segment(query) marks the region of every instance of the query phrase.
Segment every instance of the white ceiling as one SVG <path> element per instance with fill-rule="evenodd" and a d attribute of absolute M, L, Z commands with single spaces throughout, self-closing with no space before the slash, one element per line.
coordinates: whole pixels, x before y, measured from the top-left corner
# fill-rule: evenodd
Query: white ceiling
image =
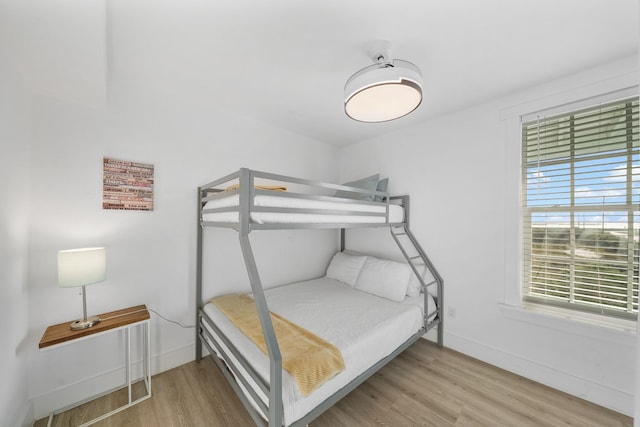
<path fill-rule="evenodd" d="M 137 84 L 144 92 L 165 93 L 187 105 L 221 107 L 331 144 L 344 145 L 427 120 L 433 116 L 452 111 L 613 60 L 638 53 L 640 16 L 638 0 L 334 0 L 312 1 L 287 0 L 0 0 L 0 49 L 8 54 L 34 91 L 88 105 L 106 104 L 108 91 Z M 367 51 L 378 40 L 390 41 L 395 58 L 411 61 L 421 68 L 424 78 L 424 102 L 415 113 L 392 122 L 376 124 L 357 123 L 347 118 L 343 110 L 343 85 L 350 75 L 371 63 Z"/>

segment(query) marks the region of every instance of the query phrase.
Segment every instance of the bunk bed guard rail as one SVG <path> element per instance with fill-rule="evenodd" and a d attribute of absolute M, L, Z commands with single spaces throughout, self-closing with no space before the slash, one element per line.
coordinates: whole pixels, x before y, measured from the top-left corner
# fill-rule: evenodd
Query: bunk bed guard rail
<path fill-rule="evenodd" d="M 399 224 L 403 223 L 403 219 L 395 220 L 390 216 L 391 200 L 386 192 L 310 180 L 251 170 L 244 168 L 200 187 L 199 194 L 204 205 L 199 206 L 200 215 L 199 219 L 203 226 L 226 227 L 236 229 L 242 233 L 263 229 L 328 228 L 387 226 L 393 223 Z M 276 191 L 264 188 L 263 184 L 276 182 L 280 186 L 286 187 L 288 191 Z M 274 222 L 262 221 L 263 216 L 275 215 L 287 215 L 284 221 L 279 221 L 279 217 L 275 216 Z M 267 205 L 256 204 L 256 196 L 265 197 L 261 200 L 269 199 Z M 342 196 L 336 196 L 335 192 L 340 192 Z M 258 185 L 256 179 L 261 180 Z"/>

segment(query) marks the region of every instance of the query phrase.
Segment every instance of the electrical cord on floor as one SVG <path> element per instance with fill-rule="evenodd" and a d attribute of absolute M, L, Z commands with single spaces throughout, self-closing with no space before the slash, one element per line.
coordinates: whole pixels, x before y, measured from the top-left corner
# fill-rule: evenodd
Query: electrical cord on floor
<path fill-rule="evenodd" d="M 172 320 L 165 317 L 152 308 L 147 307 L 146 309 L 141 309 L 134 311 L 123 313 L 116 315 L 110 316 L 106 318 L 102 318 L 99 320 L 103 321 L 112 319 L 133 314 L 147 310 L 152 312 L 161 318 L 166 321 L 174 324 L 182 328 L 188 329 L 191 328 L 195 328 L 195 325 L 185 325 L 177 321 Z"/>

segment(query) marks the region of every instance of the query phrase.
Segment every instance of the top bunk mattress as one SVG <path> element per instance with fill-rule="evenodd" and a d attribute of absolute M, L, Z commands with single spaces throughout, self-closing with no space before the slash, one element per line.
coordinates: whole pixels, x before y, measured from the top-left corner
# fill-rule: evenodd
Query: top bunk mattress
<path fill-rule="evenodd" d="M 376 363 L 391 353 L 423 327 L 424 297 L 408 297 L 401 303 L 395 302 L 363 292 L 341 282 L 324 277 L 308 281 L 265 290 L 265 296 L 270 310 L 315 334 L 339 348 L 345 361 L 345 370 L 323 384 L 306 398 L 301 395 L 292 376 L 283 369 L 283 401 L 285 426 L 305 415 L 321 402 L 346 385 Z M 207 303 L 203 309 L 207 315 L 237 347 L 262 378 L 269 378 L 269 358 L 239 330 L 231 322 L 213 303 Z M 430 311 L 436 308 L 432 299 L 429 303 Z M 214 332 L 205 323 L 205 327 L 215 336 Z"/>
<path fill-rule="evenodd" d="M 328 224 L 383 224 L 387 222 L 386 211 L 387 204 L 379 203 L 337 202 L 304 198 L 263 195 L 255 195 L 253 202 L 254 207 L 281 208 L 284 212 L 265 212 L 250 210 L 250 220 L 255 223 L 262 224 L 274 224 L 281 223 L 288 224 L 305 223 Z M 240 219 L 239 206 L 240 197 L 237 193 L 228 196 L 208 201 L 202 209 L 202 222 L 238 223 Z M 404 207 L 394 204 L 389 204 L 388 223 L 402 223 L 404 219 Z M 237 207 L 239 209 L 223 212 L 208 212 L 206 210 Z M 298 213 L 289 211 L 297 209 L 313 210 L 313 212 Z"/>

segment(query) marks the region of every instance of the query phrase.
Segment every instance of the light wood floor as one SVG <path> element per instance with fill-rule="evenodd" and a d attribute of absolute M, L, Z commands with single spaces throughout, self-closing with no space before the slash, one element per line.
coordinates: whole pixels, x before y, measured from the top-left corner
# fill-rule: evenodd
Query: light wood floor
<path fill-rule="evenodd" d="M 420 340 L 337 404 L 311 423 L 311 427 L 368 426 L 564 426 L 596 427 L 633 426 L 632 419 L 478 361 L 449 349 L 440 349 L 426 340 Z M 95 427 L 146 426 L 189 426 L 251 426 L 252 422 L 239 400 L 211 359 L 206 357 L 200 364 L 192 362 L 152 377 L 152 398 L 96 424 Z M 116 393 L 54 417 L 53 426 L 73 426 L 107 411 L 110 405 L 119 404 L 126 396 Z M 35 423 L 34 427 L 45 427 L 47 419 Z"/>

